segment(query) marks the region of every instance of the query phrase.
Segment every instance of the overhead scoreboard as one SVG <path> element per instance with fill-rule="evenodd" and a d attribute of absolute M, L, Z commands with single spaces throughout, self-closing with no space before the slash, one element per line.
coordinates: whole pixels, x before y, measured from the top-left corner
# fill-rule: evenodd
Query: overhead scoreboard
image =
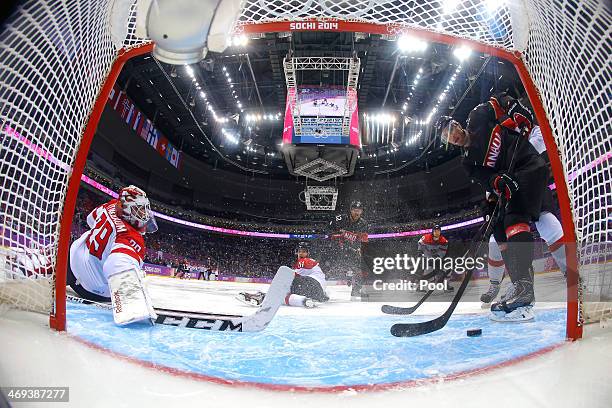
<path fill-rule="evenodd" d="M 308 86 L 288 90 L 288 92 L 297 92 L 297 96 L 288 95 L 286 104 L 283 134 L 283 144 L 298 145 L 308 144 L 325 145 L 342 145 L 360 148 L 358 111 L 356 97 L 356 92 L 347 92 L 347 87 L 324 87 Z M 344 121 L 348 121 L 349 132 L 343 132 Z"/>

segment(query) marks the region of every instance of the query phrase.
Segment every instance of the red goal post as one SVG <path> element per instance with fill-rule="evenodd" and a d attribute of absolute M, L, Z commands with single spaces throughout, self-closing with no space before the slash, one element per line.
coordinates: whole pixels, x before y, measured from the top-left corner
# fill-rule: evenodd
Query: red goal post
<path fill-rule="evenodd" d="M 302 2 L 289 2 L 278 0 L 246 0 L 235 33 L 253 36 L 263 33 L 299 30 L 347 31 L 394 36 L 405 33 L 431 41 L 454 45 L 467 44 L 473 49 L 502 58 L 514 64 L 532 103 L 546 143 L 556 184 L 568 257 L 568 304 L 567 337 L 573 339 L 581 338 L 586 304 L 578 296 L 578 280 L 581 275 L 590 291 L 586 271 L 602 258 L 584 250 L 590 245 L 605 242 L 610 232 L 598 217 L 604 217 L 605 204 L 593 205 L 593 196 L 599 194 L 611 201 L 609 158 L 599 159 L 612 150 L 608 129 L 610 117 L 606 96 L 610 94 L 609 64 L 610 36 L 610 10 L 599 1 L 529 0 L 508 4 L 478 0 L 406 2 L 402 0 L 310 0 Z M 0 221 L 4 247 L 31 250 L 32 244 L 48 257 L 51 271 L 4 281 L 0 278 L 0 299 L 21 308 L 51 313 L 50 326 L 65 331 L 65 276 L 72 220 L 81 176 L 92 139 L 105 103 L 125 60 L 152 50 L 147 40 L 135 38 L 133 5 L 126 26 L 117 28 L 113 19 L 115 2 L 96 0 L 29 0 L 20 5 L 0 33 L 0 68 L 5 74 L 0 80 L 0 120 L 3 148 L 0 161 L 2 171 Z M 611 271 L 602 270 L 595 280 L 595 294 L 609 302 Z M 0 272 L 14 278 L 10 257 L 0 264 Z M 51 306 L 35 307 L 36 301 L 51 296 Z M 609 315 L 609 303 L 603 303 L 600 316 Z M 502 4 L 492 11 L 486 8 L 491 3 Z M 51 293 L 41 283 L 51 282 Z"/>

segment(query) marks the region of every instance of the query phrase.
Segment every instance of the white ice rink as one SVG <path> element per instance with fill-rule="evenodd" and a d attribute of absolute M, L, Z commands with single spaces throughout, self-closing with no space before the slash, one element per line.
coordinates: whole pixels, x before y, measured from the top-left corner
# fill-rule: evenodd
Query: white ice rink
<path fill-rule="evenodd" d="M 612 407 L 612 327 L 587 326 L 584 340 L 565 344 L 527 359 L 491 369 L 483 369 L 464 377 L 383 391 L 301 392 L 271 391 L 245 386 L 218 385 L 185 375 L 170 374 L 163 369 L 90 346 L 79 340 L 71 329 L 70 313 L 68 321 L 68 333 L 55 333 L 49 330 L 46 316 L 11 310 L 0 319 L 0 385 L 5 386 L 70 386 L 70 406 L 105 407 L 151 406 L 250 407 L 328 407 L 420 406 L 425 407 Z M 211 310 L 242 314 L 252 313 L 253 309 L 232 299 L 238 291 L 264 289 L 266 285 L 178 280 L 167 278 L 149 278 L 155 306 L 201 310 Z M 331 302 L 312 311 L 300 308 L 282 307 L 277 318 L 314 317 L 383 318 L 379 303 L 349 303 L 349 290 L 346 286 L 329 287 Z M 543 297 L 562 288 L 560 274 L 548 274 L 536 277 L 536 289 Z M 431 302 L 419 309 L 419 313 L 437 315 L 449 305 L 444 302 Z M 463 314 L 484 313 L 479 303 L 461 303 L 456 313 Z M 487 286 L 487 281 L 477 281 L 470 286 L 470 292 L 479 293 Z M 538 302 L 537 308 L 558 307 L 559 303 Z M 187 347 L 204 347 L 201 343 L 191 344 Z M 15 404 L 15 406 L 39 406 L 34 404 Z M 431 343 L 432 349 L 443 345 Z M 507 347 L 513 347 L 510 338 Z M 515 330 L 522 330 L 519 323 Z M 409 338 L 400 341 L 410 342 Z"/>

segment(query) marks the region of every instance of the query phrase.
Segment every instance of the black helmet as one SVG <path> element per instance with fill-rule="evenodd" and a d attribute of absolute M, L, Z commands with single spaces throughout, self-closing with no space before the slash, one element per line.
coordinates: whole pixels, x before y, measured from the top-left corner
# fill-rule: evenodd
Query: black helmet
<path fill-rule="evenodd" d="M 432 229 L 432 233 L 437 230 L 439 230 L 441 233 L 441 228 L 439 224 L 435 224 L 433 228 Z"/>
<path fill-rule="evenodd" d="M 361 201 L 357 200 L 353 200 L 351 203 L 350 208 L 353 209 L 363 209 L 363 205 Z"/>
<path fill-rule="evenodd" d="M 296 249 L 296 255 L 300 250 L 304 250 L 309 253 L 310 252 L 309 248 L 309 244 L 306 242 L 302 241 L 301 243 L 300 241 Z"/>

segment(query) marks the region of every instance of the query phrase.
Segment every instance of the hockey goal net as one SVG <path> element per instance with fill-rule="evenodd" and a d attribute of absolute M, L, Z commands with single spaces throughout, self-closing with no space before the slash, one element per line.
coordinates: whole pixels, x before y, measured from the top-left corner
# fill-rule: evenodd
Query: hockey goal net
<path fill-rule="evenodd" d="M 610 11 L 606 3 L 596 0 L 571 1 L 555 0 L 437 0 L 410 1 L 398 0 L 319 0 L 297 1 L 275 0 L 246 0 L 235 32 L 254 36 L 269 32 L 287 32 L 297 30 L 348 31 L 395 36 L 406 33 L 433 41 L 455 44 L 469 43 L 473 48 L 508 59 L 516 66 L 543 130 L 557 186 L 569 261 L 578 270 L 568 276 L 568 338 L 579 338 L 583 322 L 599 320 L 612 314 L 612 274 L 609 213 L 612 206 L 611 175 L 612 145 L 610 135 Z M 32 0 L 21 3 L 0 31 L 0 180 L 1 186 L 0 231 L 0 301 L 25 309 L 50 313 L 52 327 L 62 330 L 65 326 L 65 271 L 76 195 L 87 152 L 102 109 L 123 62 L 131 56 L 150 51 L 147 40 L 134 37 L 135 6 L 128 1 L 96 0 Z"/>

